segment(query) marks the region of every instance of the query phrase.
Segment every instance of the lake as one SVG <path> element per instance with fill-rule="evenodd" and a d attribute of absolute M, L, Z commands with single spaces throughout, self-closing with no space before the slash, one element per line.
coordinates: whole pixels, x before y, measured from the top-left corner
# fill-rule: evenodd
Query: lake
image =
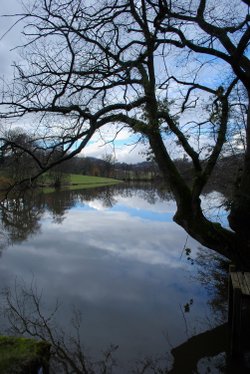
<path fill-rule="evenodd" d="M 175 205 L 170 193 L 149 185 L 119 185 L 89 190 L 66 191 L 17 197 L 5 201 L 1 209 L 1 219 L 0 278 L 1 286 L 13 288 L 15 284 L 35 284 L 42 296 L 44 309 L 53 308 L 58 300 L 60 305 L 55 321 L 57 326 L 70 335 L 72 327 L 71 319 L 75 309 L 81 313 L 82 321 L 79 329 L 84 348 L 93 359 L 99 359 L 103 351 L 113 344 L 117 349 L 114 354 L 117 364 L 114 373 L 132 373 L 150 358 L 162 367 L 169 368 L 170 373 L 185 373 L 183 365 L 197 366 L 199 373 L 206 373 L 209 367 L 213 373 L 220 373 L 225 362 L 225 354 L 222 348 L 211 347 L 208 335 L 202 333 L 210 330 L 216 339 L 225 332 L 220 329 L 225 319 L 225 299 L 223 295 L 223 282 L 213 281 L 214 271 L 212 252 L 207 250 L 201 256 L 200 245 L 186 234 L 184 230 L 172 221 Z M 209 211 L 209 204 L 212 198 L 221 200 L 220 194 L 212 193 L 203 198 L 209 214 L 216 215 L 219 211 Z M 197 358 L 192 358 L 195 345 L 203 347 Z M 7 320 L 1 319 L 1 333 L 7 327 Z"/>

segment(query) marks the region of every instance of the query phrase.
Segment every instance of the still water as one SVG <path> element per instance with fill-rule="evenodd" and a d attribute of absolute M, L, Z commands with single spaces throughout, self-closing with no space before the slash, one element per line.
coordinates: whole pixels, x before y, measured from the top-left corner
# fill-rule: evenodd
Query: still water
<path fill-rule="evenodd" d="M 0 282 L 2 287 L 12 287 L 18 281 L 28 284 L 35 281 L 37 288 L 42 291 L 44 308 L 52 308 L 58 299 L 60 306 L 55 323 L 68 334 L 72 328 L 71 319 L 73 310 L 79 311 L 82 316 L 80 332 L 85 349 L 93 357 L 98 358 L 111 344 L 119 347 L 114 354 L 118 365 L 114 373 L 132 373 L 139 361 L 149 358 L 161 358 L 161 364 L 172 373 L 192 373 L 181 369 L 184 361 L 188 361 L 200 344 L 204 347 L 190 365 L 190 370 L 196 367 L 199 373 L 206 373 L 209 367 L 213 373 L 222 372 L 219 367 L 224 361 L 223 347 L 217 349 L 206 348 L 206 331 L 211 330 L 217 340 L 216 328 L 224 322 L 224 299 L 217 295 L 219 291 L 213 288 L 215 284 L 211 279 L 213 270 L 202 267 L 207 261 L 205 256 L 200 256 L 200 245 L 191 238 L 172 220 L 176 205 L 168 192 L 158 190 L 150 186 L 144 187 L 119 185 L 114 187 L 85 190 L 57 192 L 45 195 L 41 194 L 26 196 L 7 200 L 1 208 Z M 1 319 L 0 332 L 3 332 L 7 322 Z M 211 252 L 206 251 L 208 262 L 212 265 Z M 204 199 L 204 204 L 212 199 L 210 195 Z M 197 255 L 200 260 L 200 267 L 196 262 Z M 192 249 L 190 255 L 186 248 Z M 198 336 L 197 341 L 192 336 Z"/>

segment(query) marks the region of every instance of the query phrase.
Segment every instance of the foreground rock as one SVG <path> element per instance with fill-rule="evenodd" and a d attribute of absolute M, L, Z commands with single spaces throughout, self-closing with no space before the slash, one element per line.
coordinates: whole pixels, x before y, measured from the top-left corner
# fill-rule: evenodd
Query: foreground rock
<path fill-rule="evenodd" d="M 0 374 L 36 374 L 40 371 L 44 374 L 49 374 L 49 369 L 50 344 L 46 342 L 42 341 L 38 341 L 33 339 L 2 336 L 0 336 Z"/>

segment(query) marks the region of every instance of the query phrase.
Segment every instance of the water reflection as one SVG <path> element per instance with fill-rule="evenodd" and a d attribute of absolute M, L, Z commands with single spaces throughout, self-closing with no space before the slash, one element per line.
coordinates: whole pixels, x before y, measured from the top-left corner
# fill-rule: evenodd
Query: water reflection
<path fill-rule="evenodd" d="M 216 253 L 205 248 L 201 248 L 203 249 L 198 249 L 195 260 L 197 270 L 194 278 L 198 281 L 205 287 L 208 292 L 209 296 L 208 304 L 211 309 L 211 314 L 213 319 L 213 323 L 216 324 L 222 323 L 227 320 L 228 286 L 228 277 L 229 261 L 225 258 Z"/>
<path fill-rule="evenodd" d="M 171 350 L 171 354 L 173 355 L 173 364 L 172 369 L 168 372 L 169 374 L 192 373 L 200 373 L 202 372 L 207 373 L 211 372 L 213 373 L 217 372 L 220 373 L 220 367 L 217 366 L 216 362 L 212 363 L 208 363 L 208 365 L 199 366 L 199 361 L 204 358 L 210 358 L 215 357 L 227 350 L 227 343 L 228 335 L 227 326 L 228 325 L 224 324 L 207 331 L 194 336 L 186 341 L 182 344 Z"/>
<path fill-rule="evenodd" d="M 208 348 L 204 342 L 221 336 L 224 343 L 224 326 L 217 327 L 223 320 L 223 316 L 215 322 L 211 317 L 215 315 L 207 303 L 213 296 L 193 278 L 197 265 L 192 265 L 182 253 L 185 245 L 191 248 L 194 259 L 199 255 L 198 244 L 189 237 L 186 243 L 186 233 L 178 226 L 172 222 L 175 206 L 168 191 L 159 190 L 149 184 L 147 187 L 118 185 L 107 188 L 77 191 L 66 191 L 49 194 L 31 194 L 27 197 L 6 201 L 1 208 L 2 227 L 12 244 L 4 251 L 0 261 L 0 281 L 3 286 L 11 286 L 13 279 L 22 279 L 28 284 L 34 276 L 46 299 L 46 305 L 54 305 L 57 298 L 63 301 L 56 322 L 64 328 L 65 332 L 70 332 L 70 318 L 73 305 L 82 312 L 83 319 L 80 333 L 86 346 L 98 357 L 101 351 L 111 344 L 119 345 L 118 358 L 120 369 L 114 372 L 128 373 L 135 360 L 172 353 L 172 373 L 186 373 L 178 367 L 195 348 L 196 354 L 190 362 L 190 367 L 199 367 L 199 373 L 206 372 L 207 363 L 198 363 L 204 355 L 215 355 L 226 350 L 224 346 Z M 200 269 L 208 260 L 200 258 Z M 210 334 L 205 332 L 213 327 Z M 191 304 L 187 313 L 187 303 Z M 213 283 L 214 289 L 220 289 Z M 171 368 L 171 360 L 167 363 Z M 203 348 L 198 350 L 201 343 Z"/>
<path fill-rule="evenodd" d="M 86 189 L 78 191 L 57 191 L 49 194 L 45 194 L 34 191 L 27 191 L 21 195 L 6 199 L 0 204 L 1 232 L 3 236 L 8 237 L 8 244 L 20 243 L 28 239 L 29 236 L 38 233 L 40 228 L 40 221 L 45 214 L 51 214 L 53 223 L 62 223 L 65 217 L 66 212 L 79 204 L 88 206 L 89 208 L 100 209 L 111 208 L 118 203 L 114 195 L 119 194 L 119 201 L 123 201 L 123 205 L 136 203 L 132 198 L 136 196 L 142 201 L 146 201 L 151 205 L 155 204 L 158 200 L 162 201 L 167 199 L 170 200 L 171 196 L 169 192 L 160 190 L 153 185 L 149 184 L 145 186 L 141 190 L 141 184 L 132 184 L 128 185 L 121 185 L 91 189 Z M 140 210 L 140 205 L 135 208 Z"/>
<path fill-rule="evenodd" d="M 0 207 L 1 231 L 2 237 L 6 239 L 0 241 L 4 243 L 1 247 L 2 251 L 9 244 L 20 243 L 28 239 L 28 237 L 35 234 L 39 232 L 40 226 L 39 222 L 44 212 L 45 206 L 44 199 L 39 198 L 38 194 L 34 200 L 29 193 L 24 195 L 13 198 L 7 199 L 2 202 Z"/>

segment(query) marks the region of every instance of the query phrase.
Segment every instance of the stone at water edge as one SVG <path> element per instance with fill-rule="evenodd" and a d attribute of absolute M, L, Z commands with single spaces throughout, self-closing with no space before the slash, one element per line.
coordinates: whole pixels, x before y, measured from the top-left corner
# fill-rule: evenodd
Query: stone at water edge
<path fill-rule="evenodd" d="M 24 338 L 16 337 L 0 336 L 0 374 L 37 374 L 39 370 L 42 366 L 44 374 L 49 374 L 50 345 L 47 341 L 40 341 L 33 339 Z"/>

